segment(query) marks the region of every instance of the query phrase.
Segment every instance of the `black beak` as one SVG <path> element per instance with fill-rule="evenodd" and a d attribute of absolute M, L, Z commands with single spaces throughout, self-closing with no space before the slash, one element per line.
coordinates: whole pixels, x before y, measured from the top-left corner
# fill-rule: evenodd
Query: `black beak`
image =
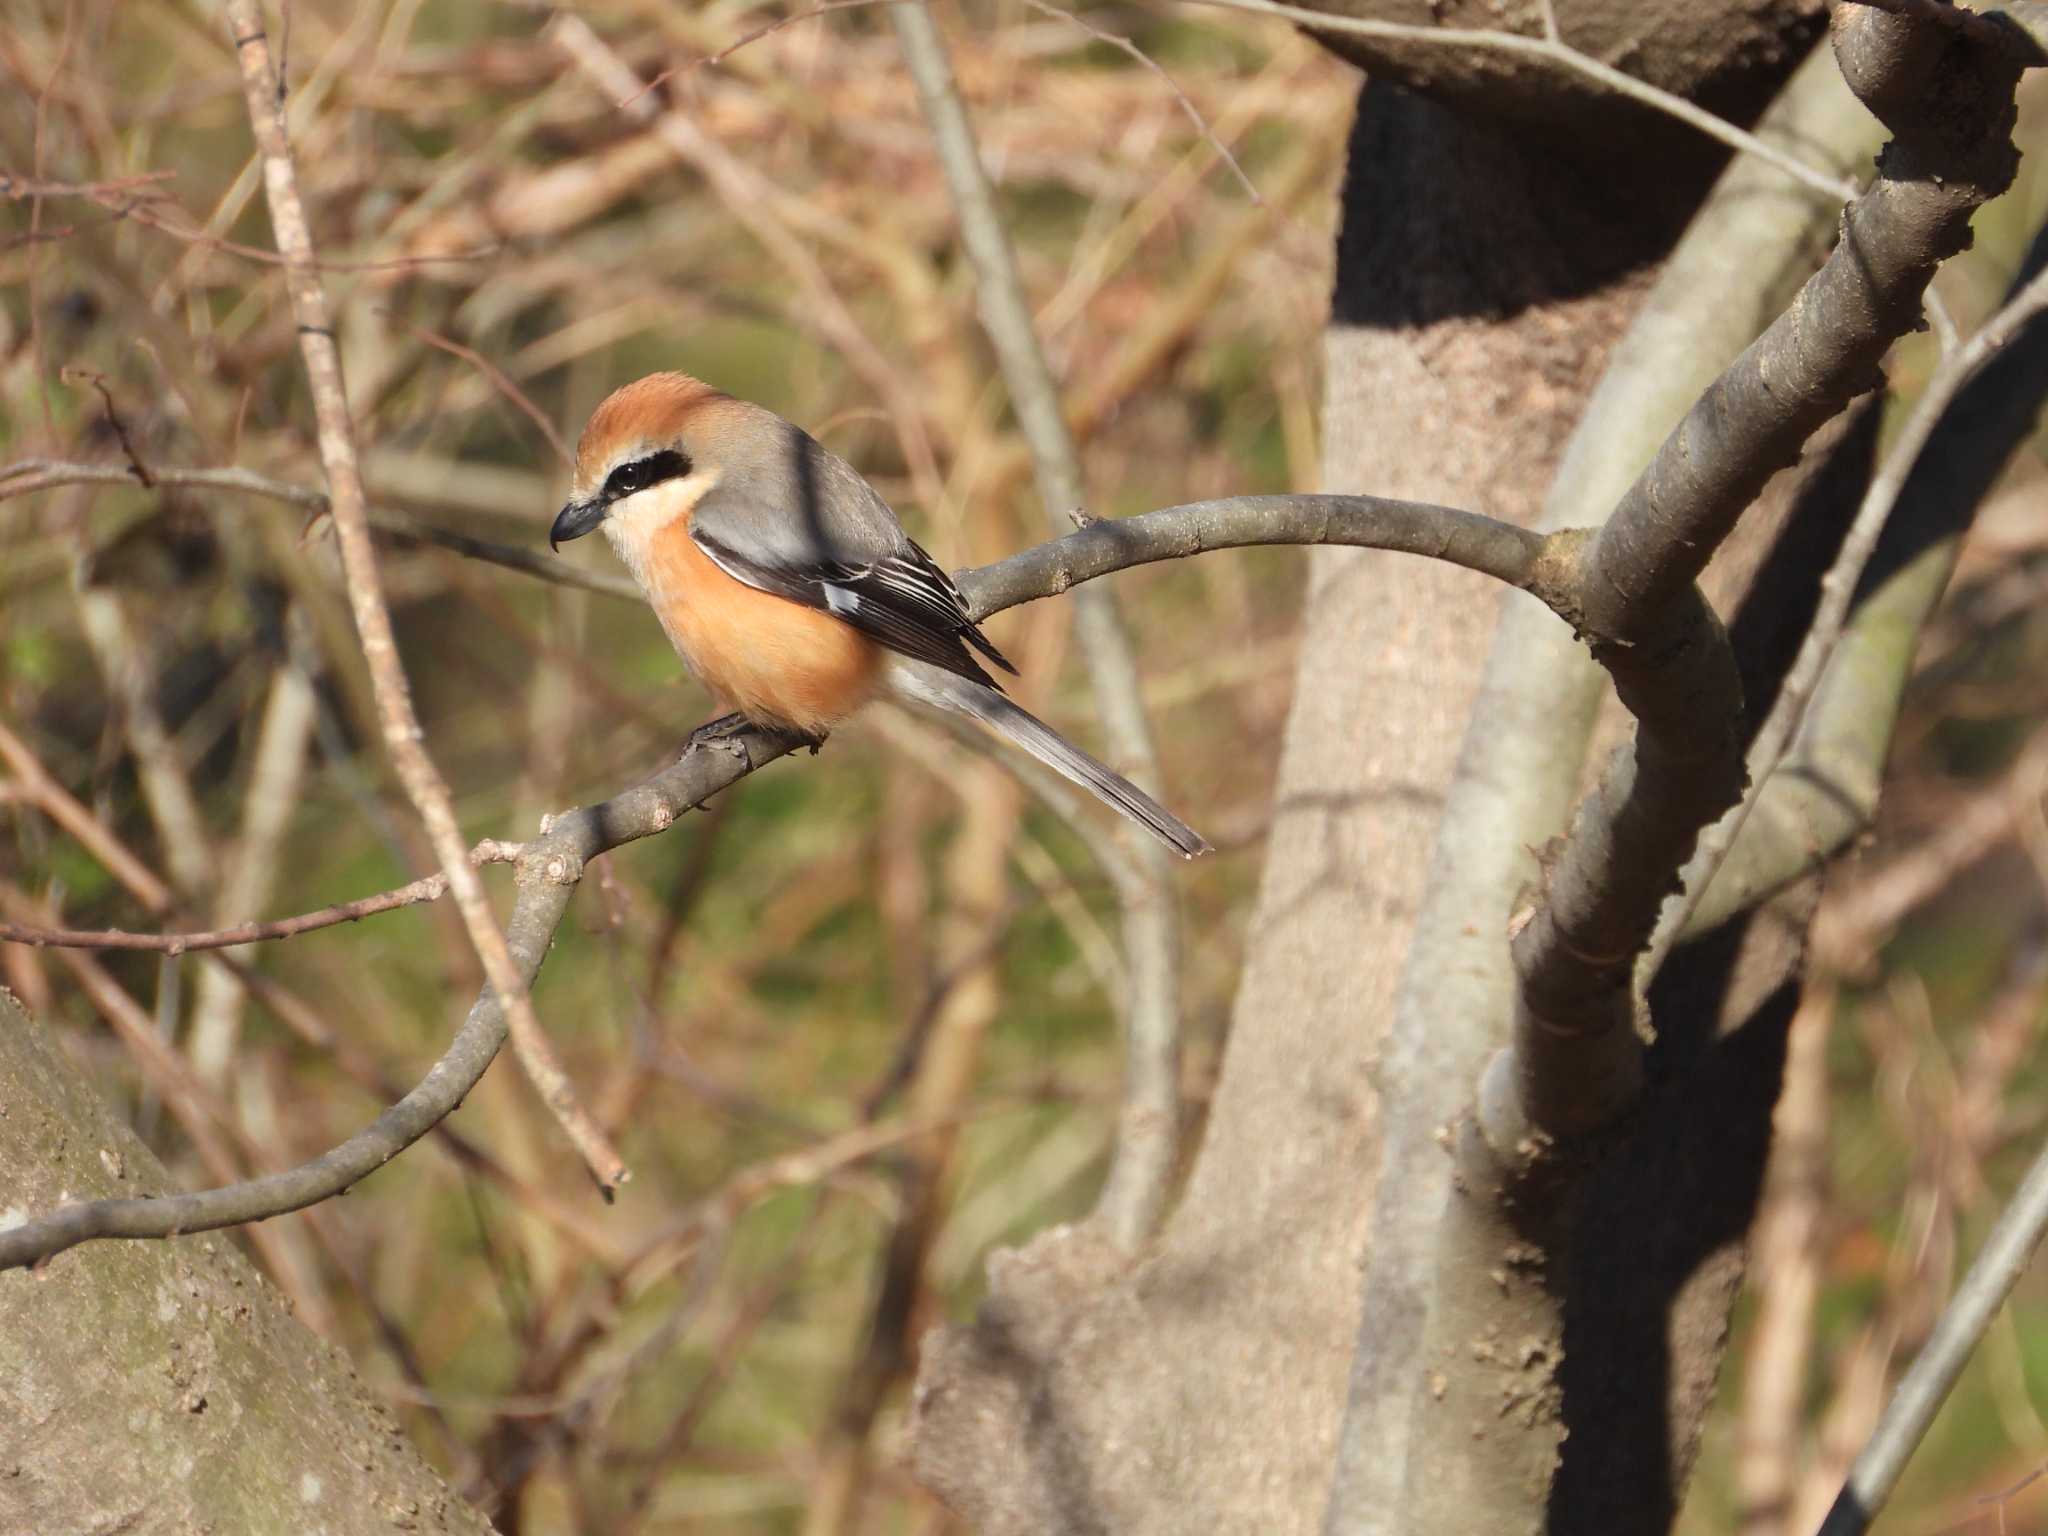
<path fill-rule="evenodd" d="M 602 522 L 606 514 L 606 505 L 602 500 L 595 499 L 587 501 L 566 503 L 551 526 L 549 537 L 551 549 L 558 549 L 559 543 L 570 541 L 589 533 Z"/>

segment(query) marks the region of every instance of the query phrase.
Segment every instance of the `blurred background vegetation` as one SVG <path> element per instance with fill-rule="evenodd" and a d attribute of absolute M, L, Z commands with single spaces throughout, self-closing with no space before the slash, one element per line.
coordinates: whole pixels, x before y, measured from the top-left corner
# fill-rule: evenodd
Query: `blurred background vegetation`
<path fill-rule="evenodd" d="M 917 720 L 876 715 L 809 757 L 777 765 L 669 834 L 620 850 L 584 888 L 536 990 L 542 1017 L 637 1178 L 606 1210 L 522 1081 L 500 1066 L 443 1133 L 342 1200 L 242 1236 L 307 1324 L 345 1348 L 455 1484 L 519 1531 L 797 1530 L 834 1438 L 869 1444 L 861 1531 L 943 1530 L 948 1517 L 899 1472 L 894 1437 L 916 1334 L 975 1305 L 990 1247 L 1087 1211 L 1106 1161 L 1118 1091 L 1116 903 L 1083 844 L 1003 773 Z M 614 570 L 595 542 L 549 558 L 543 537 L 564 485 L 558 443 L 610 387 L 657 367 L 683 368 L 799 420 L 868 473 L 943 562 L 982 564 L 1043 536 L 1026 458 L 978 327 L 951 211 L 894 39 L 873 7 L 623 1 L 579 10 L 684 134 L 617 106 L 548 35 L 545 8 L 451 0 L 295 0 L 279 20 L 294 142 L 339 328 L 404 653 L 429 739 L 474 837 L 522 838 L 546 811 L 601 797 L 651 772 L 710 711 L 642 607 L 469 557 L 461 539 L 524 552 L 548 569 Z M 0 139 L 0 914 L 17 922 L 180 929 L 300 911 L 399 885 L 433 864 L 382 756 L 323 518 L 271 495 L 140 483 L 161 469 L 234 467 L 317 491 L 307 400 L 223 23 L 200 0 L 17 0 L 0 43 L 10 94 Z M 2048 1119 L 2048 1079 L 2034 1062 L 2048 976 L 2047 494 L 2039 443 L 1986 512 L 1923 658 L 1877 838 L 1829 892 L 1756 1267 L 1686 1529 L 1806 1529 Z M 1355 74 L 1282 24 L 1193 8 L 972 0 L 940 11 L 1078 436 L 1096 515 L 1317 483 L 1317 352 Z M 250 952 L 253 994 L 206 959 L 0 947 L 0 978 L 51 1024 L 191 1185 L 299 1162 L 352 1132 L 438 1054 L 481 979 L 452 911 L 427 905 Z M 1185 873 L 1187 1094 L 1199 1108 L 1223 1038 L 1289 691 L 1300 554 L 1257 550 L 1121 576 L 1175 806 L 1222 850 Z M 2030 1280 L 1948 1411 L 1889 1528 L 2038 1528 L 2048 1497 L 1975 1502 L 2048 1462 L 2048 1286 Z M 949 1190 L 910 1315 L 870 1335 L 911 1143 L 940 1149 Z M 1989 312 L 2048 201 L 2034 160 L 1938 289 L 1965 324 Z M 1062 603 L 997 619 L 1032 707 L 1093 740 Z M 913 1089 L 939 1035 L 966 1052 L 964 1087 L 936 1109 Z M 109 465 L 122 484 L 74 484 L 39 460 Z M 2038 80 L 2020 142 L 2048 144 Z M 180 1080 L 141 1035 L 167 1040 L 193 1069 Z M 1893 374 L 1909 393 L 1927 358 L 1909 350 Z"/>

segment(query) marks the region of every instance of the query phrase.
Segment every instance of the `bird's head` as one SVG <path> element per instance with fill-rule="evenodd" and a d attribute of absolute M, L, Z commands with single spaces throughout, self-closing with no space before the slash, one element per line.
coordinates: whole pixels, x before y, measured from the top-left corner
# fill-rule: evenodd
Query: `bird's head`
<path fill-rule="evenodd" d="M 613 392 L 594 411 L 579 440 L 569 498 L 550 527 L 550 547 L 588 534 L 610 519 L 646 510 L 662 520 L 693 504 L 715 481 L 745 406 L 699 381 L 681 373 L 665 372 L 646 376 Z"/>

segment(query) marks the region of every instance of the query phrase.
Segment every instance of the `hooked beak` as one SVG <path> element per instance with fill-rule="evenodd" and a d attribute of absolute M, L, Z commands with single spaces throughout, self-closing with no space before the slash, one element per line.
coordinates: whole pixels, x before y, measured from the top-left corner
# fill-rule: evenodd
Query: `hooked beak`
<path fill-rule="evenodd" d="M 581 502 L 571 501 L 563 507 L 551 526 L 549 540 L 551 549 L 558 549 L 559 543 L 570 541 L 591 532 L 602 522 L 606 514 L 606 505 L 600 498 Z"/>

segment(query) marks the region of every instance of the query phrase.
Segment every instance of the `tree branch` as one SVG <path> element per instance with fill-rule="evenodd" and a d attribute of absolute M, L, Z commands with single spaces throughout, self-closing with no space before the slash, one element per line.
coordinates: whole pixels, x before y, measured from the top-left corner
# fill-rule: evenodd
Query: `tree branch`
<path fill-rule="evenodd" d="M 1460 1513 L 1461 1530 L 1532 1529 L 1556 1476 L 1563 1433 L 1561 1369 L 1576 1199 L 1640 1090 L 1642 1049 L 1636 1028 L 1635 962 L 1702 829 L 1738 799 L 1743 783 L 1740 685 L 1718 620 L 1701 602 L 1694 579 L 1774 472 L 1793 463 L 1806 436 L 1875 382 L 1883 351 L 1919 319 L 1919 297 L 1938 263 L 1966 243 L 1969 215 L 2011 178 L 2014 66 L 1950 33 L 1844 6 L 1837 10 L 1837 54 L 1848 84 L 1898 135 L 1881 157 L 1879 181 L 1844 214 L 1841 243 L 1780 318 L 1705 392 L 1597 534 L 1581 542 L 1575 591 L 1591 605 L 1574 618 L 1638 723 L 1634 747 L 1620 750 L 1549 863 L 1539 894 L 1510 924 L 1517 986 L 1512 1044 L 1482 1072 L 1473 1112 L 1457 1137 L 1455 1189 L 1440 1230 L 1423 1359 L 1440 1362 L 1431 1421 L 1459 1427 L 1410 1439 L 1405 1490 Z M 1511 1403 L 1518 1427 L 1473 1437 L 1462 1427 L 1497 1415 Z"/>
<path fill-rule="evenodd" d="M 1697 905 L 1685 918 L 1685 937 L 1693 937 L 1755 904 L 1838 853 L 1868 827 L 1916 637 L 1948 581 L 1965 527 L 2030 429 L 2048 389 L 2048 328 L 2036 313 L 2031 322 L 2011 327 L 1972 378 L 1960 380 L 1945 361 L 1930 390 L 1946 378 L 1958 388 L 1923 450 L 1909 467 L 1896 499 L 1902 515 L 1890 521 L 1875 564 L 1895 569 L 1876 590 L 1858 593 L 1853 616 L 1780 765 L 1752 787 L 1753 809 L 1717 872 L 1707 882 L 1689 865 L 1685 885 Z M 2008 306 L 2048 268 L 2048 227 L 2036 234 L 2007 295 Z"/>
<path fill-rule="evenodd" d="M 609 1191 L 630 1175 L 603 1132 L 579 1105 L 535 1015 L 526 985 L 467 853 L 446 784 L 424 746 L 378 573 L 335 335 L 291 156 L 284 111 L 284 89 L 273 65 L 258 0 L 227 0 L 226 13 L 243 83 L 316 418 L 318 438 L 351 606 L 376 699 L 383 735 L 401 782 L 423 821 L 480 961 L 503 1006 L 519 1061 L 602 1188 Z"/>
<path fill-rule="evenodd" d="M 980 617 L 1133 565 L 1220 548 L 1297 543 L 1347 544 L 1438 556 L 1563 603 L 1548 582 L 1572 564 L 1554 544 L 1527 530 L 1449 509 L 1363 497 L 1237 497 L 1159 511 L 1123 521 L 1097 523 L 996 565 L 960 573 L 958 581 L 972 611 Z M 486 985 L 450 1047 L 416 1087 L 358 1135 L 298 1168 L 226 1188 L 177 1196 L 65 1206 L 0 1233 L 0 1269 L 35 1263 L 97 1237 L 157 1238 L 266 1219 L 337 1194 L 389 1161 L 459 1106 L 503 1044 L 508 1028 L 496 988 Z M 664 830 L 685 811 L 799 745 L 797 738 L 749 729 L 708 748 L 695 741 L 676 764 L 611 800 L 554 817 L 515 859 L 518 894 L 506 934 L 524 985 L 531 986 L 588 861 L 611 847 Z M 0 727 L 0 752 L 12 740 Z"/>
<path fill-rule="evenodd" d="M 975 274 L 978 308 L 1031 456 L 1043 515 L 1054 530 L 1086 500 L 1083 472 L 1016 262 L 944 44 L 926 4 L 917 0 L 892 7 L 889 15 L 922 105 Z M 1173 859 L 1164 848 L 1138 840 L 1133 854 L 1143 883 L 1118 890 L 1129 978 L 1124 1009 L 1126 1042 L 1123 1099 L 1111 1168 L 1096 1207 L 1115 1243 L 1133 1252 L 1158 1225 L 1178 1162 L 1180 1133 L 1180 915 L 1172 893 Z M 1113 758 L 1140 783 L 1159 788 L 1162 772 L 1144 706 L 1134 654 L 1112 593 L 1105 590 L 1087 592 L 1076 602 L 1076 631 Z"/>
<path fill-rule="evenodd" d="M 1891 1495 L 1899 1477 L 1967 1363 L 2048 1232 L 2048 1147 L 2042 1148 L 1892 1398 L 1821 1527 L 1819 1536 L 1862 1536 Z"/>
<path fill-rule="evenodd" d="M 1416 918 L 1377 1075 L 1382 1155 L 1365 1252 L 1360 1325 L 1325 1529 L 1334 1536 L 1388 1536 L 1399 1528 L 1410 1445 L 1432 1430 L 1437 1407 L 1412 1389 L 1422 1370 L 1438 1239 L 1454 1170 L 1433 1132 L 1459 1114 L 1484 1063 L 1507 1039 L 1516 977 L 1498 922 L 1536 872 L 1530 852 L 1566 822 L 1575 801 L 1605 675 L 1536 604 L 1507 599 L 1441 814 L 1422 908 Z M 1840 200 L 1788 181 L 1761 158 L 1742 156 L 1730 163 L 1660 270 L 1574 428 L 1545 501 L 1540 528 L 1566 527 L 1589 506 L 1613 506 L 1685 410 L 1782 307 L 1805 269 L 1801 258 L 1839 213 Z M 1816 50 L 1779 94 L 1755 132 L 1838 173 L 1867 160 L 1879 142 L 1878 127 L 1842 83 L 1831 56 Z"/>
<path fill-rule="evenodd" d="M 370 528 L 396 541 L 424 544 L 505 567 L 548 582 L 641 601 L 641 596 L 628 577 L 591 571 L 531 549 L 505 545 L 437 528 L 400 513 L 368 511 Z M 329 496 L 319 490 L 242 469 L 166 468 L 151 466 L 153 487 L 225 490 L 270 499 L 318 514 L 330 511 Z M 138 485 L 134 472 L 124 465 L 30 458 L 0 468 L 0 501 L 70 484 Z"/>
<path fill-rule="evenodd" d="M 149 951 L 172 956 L 283 939 L 442 898 L 449 888 L 446 874 L 438 873 L 390 890 L 278 920 L 251 922 L 217 930 L 171 933 L 155 933 L 116 929 L 70 929 L 0 921 L 0 941 L 42 947 Z M 524 846 L 486 838 L 471 849 L 469 857 L 476 864 L 516 862 Z"/>
<path fill-rule="evenodd" d="M 1835 564 L 1823 579 L 1821 603 L 1795 662 L 1750 750 L 1747 769 L 1752 789 L 1737 806 L 1704 834 L 1682 877 L 1684 892 L 1660 922 L 1661 942 L 1653 944 L 1647 960 L 1652 973 L 1676 941 L 1740 835 L 1750 813 L 1785 756 L 1843 636 L 1853 597 L 1927 445 L 1978 371 L 2010 344 L 2048 305 L 2048 271 L 2034 276 L 1958 350 L 1943 360 L 1926 387 L 1859 508 Z"/>
<path fill-rule="evenodd" d="M 1811 432 L 1881 380 L 1877 365 L 1892 342 L 1920 322 L 1920 297 L 1938 264 L 1967 245 L 1973 211 L 2009 185 L 2017 160 L 2010 139 L 2019 71 L 2000 51 L 1972 46 L 1965 35 L 1843 4 L 1835 13 L 1836 54 L 1851 87 L 1897 135 L 1881 156 L 1879 180 L 1845 212 L 1840 244 L 1791 305 L 1695 405 L 1596 536 L 1583 546 L 1581 625 L 1638 723 L 1638 736 L 1582 807 L 1533 912 L 1513 940 L 1520 990 L 1512 1073 L 1516 1094 L 1481 1099 L 1520 1113 L 1487 1130 L 1491 1143 L 1510 1160 L 1528 1125 L 1565 1136 L 1607 1123 L 1633 1099 L 1640 1072 L 1630 992 L 1635 960 L 1701 829 L 1736 802 L 1743 787 L 1739 685 L 1717 621 L 1699 606 L 1693 580 L 1771 475 L 1792 463 Z"/>
<path fill-rule="evenodd" d="M 1748 132 L 1689 100 L 1630 75 L 1568 45 L 1552 34 L 1534 37 L 1503 29 L 1443 27 L 1400 23 L 1329 13 L 1275 0 L 1195 0 L 1199 3 L 1292 20 L 1309 31 L 1360 37 L 1368 40 L 1514 55 L 1543 60 L 1662 113 L 1735 150 L 1770 164 L 1786 175 L 1840 202 L 1856 196 L 1856 184 L 1812 166 L 1780 145 Z"/>
<path fill-rule="evenodd" d="M 349 1188 L 408 1147 L 461 1104 L 506 1039 L 507 1026 L 501 991 L 487 984 L 449 1048 L 415 1088 L 356 1136 L 297 1168 L 221 1189 L 146 1199 L 108 1200 L 69 1205 L 0 1232 L 0 1270 L 38 1262 L 78 1243 L 99 1237 L 161 1237 L 260 1220 L 309 1205 Z M 645 783 L 605 802 L 559 816 L 525 848 L 515 867 L 518 895 L 505 937 L 523 988 L 537 973 L 587 862 L 602 851 L 671 826 L 681 813 L 798 744 L 794 739 L 749 732 L 724 747 L 691 747 L 678 762 Z"/>

